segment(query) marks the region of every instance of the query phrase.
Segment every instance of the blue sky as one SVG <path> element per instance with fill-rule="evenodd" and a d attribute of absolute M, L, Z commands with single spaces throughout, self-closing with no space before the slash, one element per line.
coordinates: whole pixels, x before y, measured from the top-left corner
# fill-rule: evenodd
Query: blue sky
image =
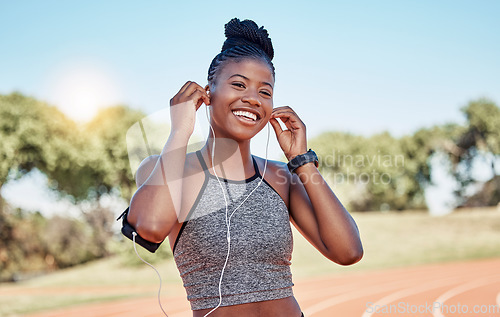
<path fill-rule="evenodd" d="M 396 135 L 411 133 L 420 127 L 451 121 L 459 122 L 464 119 L 458 109 L 471 99 L 486 96 L 500 103 L 500 35 L 500 3 L 496 1 L 353 1 L 296 2 L 258 1 L 247 2 L 133 1 L 92 1 L 78 2 L 46 1 L 5 1 L 0 6 L 0 36 L 2 43 L 0 54 L 0 94 L 16 90 L 56 104 L 58 99 L 50 88 L 50 82 L 66 68 L 93 66 L 112 82 L 117 93 L 108 100 L 124 103 L 151 113 L 167 106 L 169 100 L 188 79 L 204 85 L 209 62 L 220 50 L 224 37 L 224 24 L 233 17 L 250 18 L 268 29 L 275 48 L 276 85 L 275 105 L 287 104 L 295 109 L 307 124 L 310 137 L 326 130 L 339 130 L 365 134 L 387 130 Z"/>
<path fill-rule="evenodd" d="M 500 104 L 500 18 L 500 1 L 249 1 L 245 2 L 141 1 L 1 1 L 0 6 L 0 93 L 5 94 L 15 90 L 55 104 L 75 119 L 86 120 L 100 107 L 118 103 L 126 104 L 150 114 L 166 108 L 170 99 L 188 79 L 205 86 L 208 66 L 224 42 L 224 24 L 234 17 L 252 19 L 267 29 L 274 44 L 276 76 L 274 105 L 288 105 L 295 109 L 307 126 L 309 137 L 333 130 L 368 135 L 386 130 L 396 136 L 412 133 L 419 128 L 447 122 L 464 122 L 459 109 L 470 100 L 485 96 Z"/>

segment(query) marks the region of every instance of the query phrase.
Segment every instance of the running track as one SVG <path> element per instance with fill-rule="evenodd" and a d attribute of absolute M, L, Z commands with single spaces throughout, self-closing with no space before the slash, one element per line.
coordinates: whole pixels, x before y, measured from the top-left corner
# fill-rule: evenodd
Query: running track
<path fill-rule="evenodd" d="M 500 316 L 500 259 L 432 265 L 405 268 L 353 273 L 295 281 L 294 293 L 306 316 L 323 317 L 389 317 L 393 316 L 406 317 L 455 317 L 459 316 L 490 317 Z M 152 297 L 76 307 L 41 314 L 29 315 L 31 317 L 65 317 L 70 316 L 81 317 L 136 317 L 163 316 L 157 302 L 156 295 Z M 183 289 L 179 288 L 177 297 L 162 297 L 162 303 L 169 317 L 190 317 L 191 313 Z M 432 306 L 442 306 L 443 311 Z M 472 311 L 479 308 L 478 312 Z"/>

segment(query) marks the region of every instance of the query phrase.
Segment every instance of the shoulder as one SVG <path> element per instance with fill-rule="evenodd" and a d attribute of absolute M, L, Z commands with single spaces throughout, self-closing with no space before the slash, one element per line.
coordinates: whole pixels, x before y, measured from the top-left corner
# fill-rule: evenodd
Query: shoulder
<path fill-rule="evenodd" d="M 152 155 L 145 158 L 140 164 L 134 176 L 136 183 L 137 187 L 139 187 L 148 179 L 155 167 L 161 155 L 155 154 L 157 155 Z M 191 175 L 200 172 L 202 169 L 196 154 L 195 152 L 191 152 L 186 155 L 185 172 Z"/>
<path fill-rule="evenodd" d="M 285 202 L 288 208 L 289 192 L 292 179 L 292 176 L 287 167 L 287 163 L 279 161 L 273 160 L 267 160 L 267 167 L 264 173 L 264 168 L 266 164 L 265 159 L 260 157 L 254 156 L 260 173 L 264 178 L 264 179 L 282 198 Z"/>
<path fill-rule="evenodd" d="M 185 176 L 187 176 L 199 173 L 203 171 L 203 167 L 201 166 L 200 161 L 196 152 L 191 152 L 186 154 L 185 169 Z"/>
<path fill-rule="evenodd" d="M 278 176 L 287 178 L 287 179 L 291 177 L 291 175 L 288 169 L 287 164 L 287 163 L 275 160 L 267 160 L 266 175 L 265 173 L 266 178 L 266 180 L 268 175 L 274 177 Z M 255 159 L 259 168 L 259 169 L 261 176 L 264 172 L 264 168 L 266 164 L 266 160 L 263 158 L 257 156 L 253 156 Z"/>
<path fill-rule="evenodd" d="M 156 164 L 158 160 L 159 156 L 160 155 L 153 155 L 146 157 L 140 164 L 134 176 L 136 183 L 137 187 L 139 187 L 148 179 Z"/>

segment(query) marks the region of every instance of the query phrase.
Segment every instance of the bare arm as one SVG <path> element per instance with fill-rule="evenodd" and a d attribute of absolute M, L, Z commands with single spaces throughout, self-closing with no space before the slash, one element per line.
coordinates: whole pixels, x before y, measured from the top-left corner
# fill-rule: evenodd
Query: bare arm
<path fill-rule="evenodd" d="M 209 104 L 209 98 L 201 86 L 193 82 L 188 81 L 170 101 L 171 125 L 171 133 L 150 175 L 138 189 L 131 199 L 129 213 L 127 219 L 141 237 L 152 242 L 162 242 L 170 232 L 172 228 L 177 221 L 181 208 L 182 190 L 186 157 L 186 150 L 188 141 L 194 129 L 195 113 L 202 103 Z"/>
<path fill-rule="evenodd" d="M 346 265 L 354 264 L 360 260 L 363 254 L 363 250 L 359 235 L 359 232 L 355 222 L 351 216 L 341 203 L 323 178 L 314 164 L 308 163 L 296 169 L 297 175 L 292 175 L 293 180 L 290 189 L 290 210 L 292 221 L 301 233 L 323 254 L 331 260 L 339 264 Z"/>
<path fill-rule="evenodd" d="M 306 239 L 324 255 L 331 260 L 342 265 L 348 265 L 358 262 L 363 254 L 363 250 L 358 229 L 352 217 L 343 206 L 326 182 L 314 164 L 308 163 L 296 169 L 296 174 L 290 175 L 289 200 L 289 207 L 292 222 Z M 270 120 L 286 157 L 290 160 L 297 155 L 305 153 L 307 148 L 305 125 L 290 107 L 280 107 L 274 109 Z M 275 118 L 281 118 L 288 130 L 282 130 Z"/>

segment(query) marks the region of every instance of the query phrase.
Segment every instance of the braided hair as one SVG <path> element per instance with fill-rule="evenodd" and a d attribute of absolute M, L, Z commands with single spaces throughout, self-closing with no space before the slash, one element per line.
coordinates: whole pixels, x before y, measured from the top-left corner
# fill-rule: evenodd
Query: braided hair
<path fill-rule="evenodd" d="M 208 72 L 208 82 L 211 87 L 215 83 L 217 74 L 225 63 L 230 60 L 238 62 L 243 59 L 250 58 L 261 60 L 266 62 L 269 66 L 274 79 L 275 75 L 275 71 L 272 61 L 274 54 L 272 43 L 267 31 L 263 26 L 259 28 L 257 24 L 251 20 L 245 20 L 241 21 L 237 18 L 232 18 L 225 26 L 225 33 L 226 39 L 219 54 L 215 56 L 210 65 Z"/>

